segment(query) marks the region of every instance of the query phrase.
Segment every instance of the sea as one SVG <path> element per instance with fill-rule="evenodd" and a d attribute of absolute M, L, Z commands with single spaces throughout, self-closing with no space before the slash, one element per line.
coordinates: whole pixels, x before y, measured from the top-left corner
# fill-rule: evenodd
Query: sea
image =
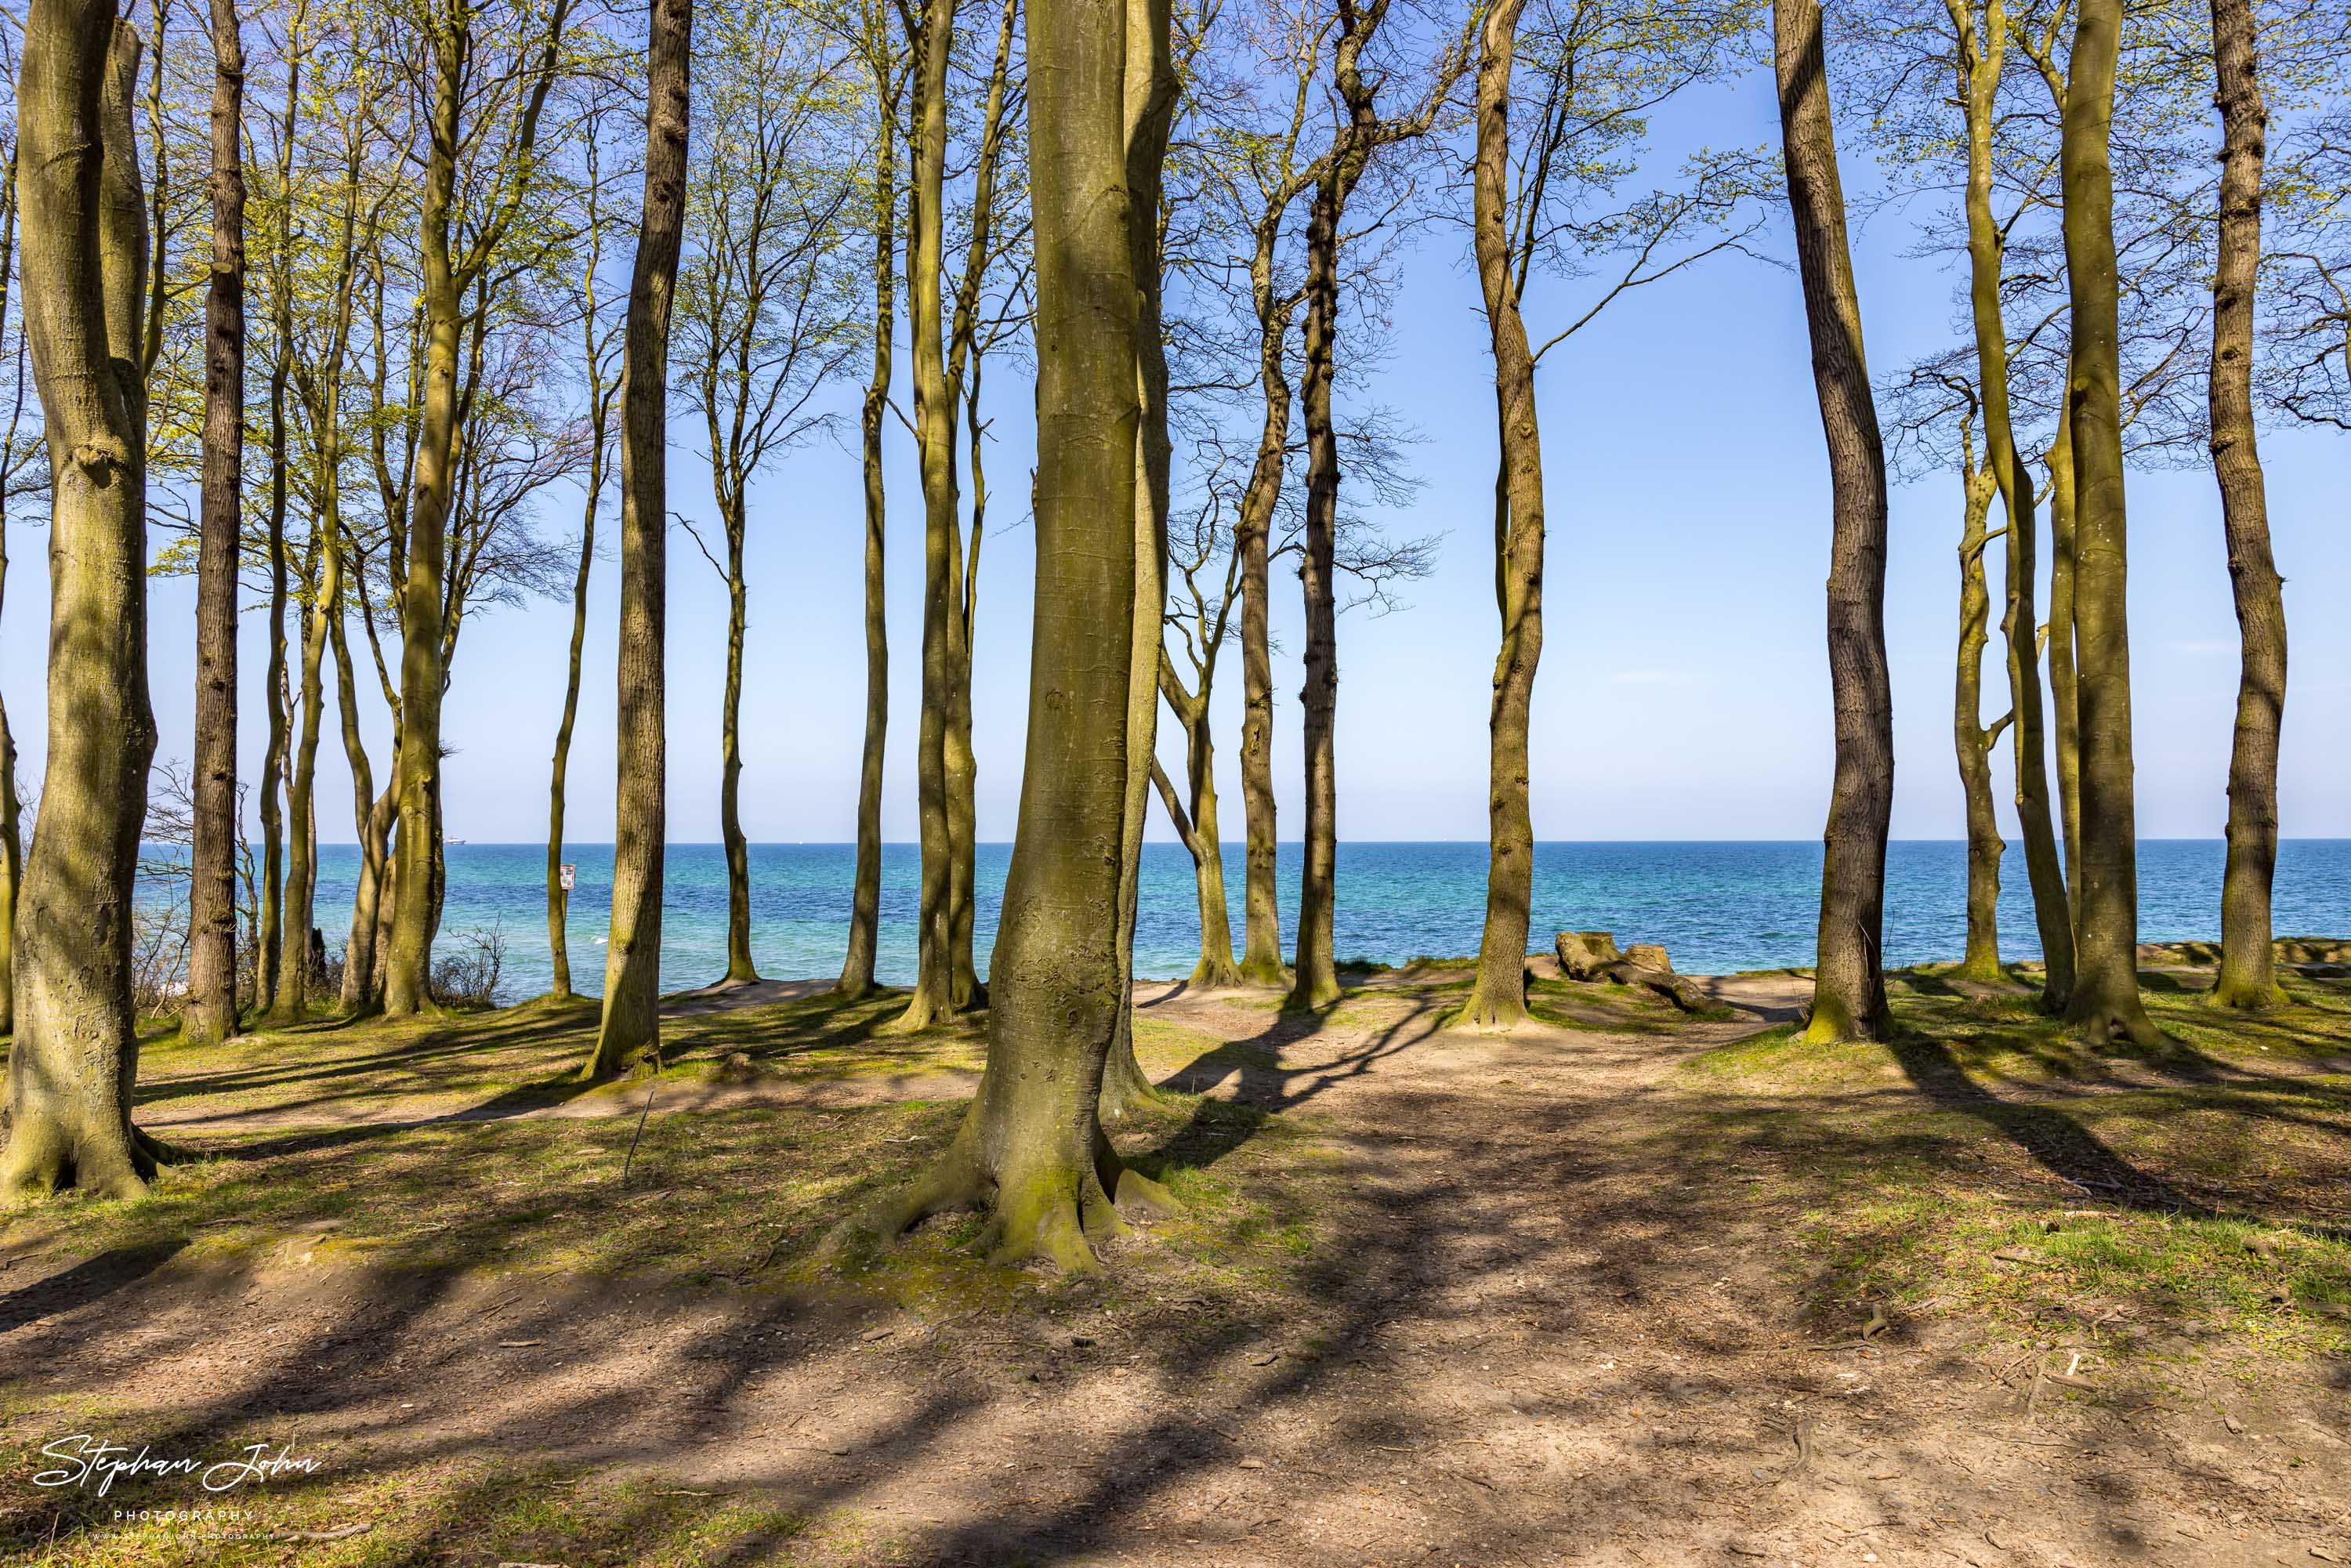
<path fill-rule="evenodd" d="M 1539 844 L 1534 856 L 1533 946 L 1561 929 L 1611 929 L 1620 941 L 1662 943 L 1683 973 L 1720 973 L 1805 965 L 1813 960 L 1822 850 L 1818 841 L 1559 842 Z M 1483 922 L 1488 853 L 1482 841 L 1364 842 L 1339 845 L 1334 945 L 1338 957 L 1398 964 L 1415 956 L 1474 955 Z M 856 855 L 852 844 L 769 844 L 750 847 L 753 952 L 759 972 L 775 979 L 836 976 L 843 959 Z M 443 941 L 495 930 L 504 945 L 500 999 L 516 1000 L 543 992 L 552 974 L 546 933 L 545 845 L 452 843 Z M 1957 959 L 1965 938 L 1965 848 L 1959 841 L 1900 841 L 1889 846 L 1885 929 L 1886 960 L 1896 966 Z M 666 847 L 662 984 L 665 991 L 700 986 L 724 975 L 727 889 L 720 845 L 676 843 Z M 2222 841 L 2144 841 L 2138 847 L 2141 940 L 2217 939 Z M 1173 978 L 1190 972 L 1199 949 L 1193 862 L 1182 845 L 1149 843 L 1144 846 L 1134 957 L 1139 976 Z M 2351 936 L 2351 840 L 2290 840 L 2282 844 L 2274 885 L 2274 928 L 2279 935 Z M 576 871 L 567 930 L 575 988 L 601 990 L 610 902 L 611 845 L 572 844 L 565 853 Z M 877 973 L 885 984 L 914 978 L 919 852 L 913 843 L 884 847 Z M 344 942 L 360 859 L 355 845 L 321 845 L 318 922 L 331 951 Z M 2001 952 L 2012 960 L 2039 956 L 2021 847 L 2010 847 L 2000 904 Z M 983 969 L 993 943 L 1010 845 L 978 846 L 975 952 Z M 1277 859 L 1286 951 L 1294 935 L 1301 846 L 1282 843 Z M 1224 849 L 1235 942 L 1242 932 L 1242 846 Z"/>

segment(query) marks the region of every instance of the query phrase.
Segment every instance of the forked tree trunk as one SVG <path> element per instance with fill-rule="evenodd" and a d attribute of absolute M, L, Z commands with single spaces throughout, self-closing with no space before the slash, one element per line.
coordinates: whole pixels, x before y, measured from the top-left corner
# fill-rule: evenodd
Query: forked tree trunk
<path fill-rule="evenodd" d="M 188 994 L 181 1025 L 185 1039 L 207 1042 L 225 1039 L 236 1029 L 235 919 L 236 789 L 236 582 L 241 531 L 241 466 L 244 406 L 244 180 L 241 158 L 243 56 L 234 0 L 211 0 L 214 75 L 211 105 L 212 260 L 205 303 L 205 382 L 197 580 L 197 680 L 193 741 Z"/>
<path fill-rule="evenodd" d="M 897 95 L 885 52 L 873 61 L 879 126 L 875 154 L 872 221 L 874 309 L 872 370 L 860 413 L 864 507 L 863 561 L 866 702 L 857 814 L 857 854 L 847 950 L 836 993 L 852 1000 L 865 996 L 874 988 L 882 869 L 881 808 L 888 719 L 888 655 L 885 583 L 886 504 L 883 439 L 893 375 L 897 235 Z M 881 50 L 878 2 L 869 34 L 872 48 Z"/>
<path fill-rule="evenodd" d="M 1125 1228 L 1119 1208 L 1165 1201 L 1161 1190 L 1122 1166 L 1095 1114 L 1103 1064 L 1123 996 L 1114 922 L 1125 790 L 1129 638 L 1102 635 L 1102 627 L 1127 627 L 1132 612 L 1138 419 L 1121 73 L 1103 65 L 1124 58 L 1125 8 L 1078 0 L 1030 0 L 1028 15 L 1030 171 L 1037 256 L 1037 577 L 1028 737 L 1016 838 L 992 968 L 988 1061 L 972 1106 L 940 1164 L 908 1194 L 868 1216 L 856 1229 L 891 1238 L 929 1212 L 977 1204 L 991 1211 L 983 1243 L 999 1259 L 1043 1258 L 1071 1270 L 1095 1267 L 1092 1242 Z"/>
<path fill-rule="evenodd" d="M 666 395 L 672 307 L 683 232 L 688 135 L 692 0 L 653 0 L 648 47 L 648 128 L 643 205 L 625 339 L 621 467 L 621 619 L 618 656 L 617 783 L 611 917 L 602 1009 L 598 1039 L 581 1076 L 592 1079 L 617 1073 L 659 1048 L 658 1004 L 665 813 L 665 674 Z"/>
<path fill-rule="evenodd" d="M 2009 26 L 2003 0 L 1986 0 L 1982 32 L 1975 30 L 1972 0 L 1946 0 L 1959 42 L 1969 156 L 1965 204 L 1970 271 L 1970 296 L 1984 423 L 1987 467 L 2005 503 L 2005 606 L 2002 622 L 2014 731 L 2015 796 L 2045 971 L 2043 1004 L 2053 1012 L 2067 1005 L 2073 983 L 2073 931 L 2068 893 L 2050 805 L 2035 608 L 2037 516 L 2033 485 L 2016 446 L 2011 418 L 2008 334 L 2001 305 L 2003 237 L 1992 209 L 1993 132 Z"/>
<path fill-rule="evenodd" d="M 2212 1000 L 2233 1009 L 2262 1009 L 2285 999 L 2275 977 L 2272 927 L 2272 887 L 2278 845 L 2276 772 L 2287 672 L 2287 639 L 2282 584 L 2273 559 L 2251 388 L 2255 297 L 2259 267 L 2266 116 L 2256 57 L 2256 26 L 2251 0 L 2211 0 L 2213 41 L 2223 142 L 2209 393 L 2211 452 L 2220 495 L 2233 597 L 2241 631 L 2241 678 L 2230 771 L 2228 842 L 2221 905 L 2222 953 Z"/>
<path fill-rule="evenodd" d="M 1805 1039 L 1813 1042 L 1883 1038 L 1891 1027 L 1881 966 L 1885 862 L 1893 787 L 1891 700 L 1883 618 L 1886 542 L 1886 492 L 1882 442 L 1867 375 L 1834 136 L 1818 0 L 1773 0 L 1774 57 L 1784 152 L 1816 385 L 1830 463 L 1833 521 L 1828 591 L 1828 653 L 1834 697 L 1835 765 L 1824 852 L 1815 987 Z"/>
<path fill-rule="evenodd" d="M 1497 537 L 1497 591 L 1501 630 L 1489 714 L 1489 856 L 1488 896 L 1477 977 L 1463 1019 L 1480 1028 L 1507 1029 L 1523 1021 L 1531 891 L 1532 830 L 1529 795 L 1529 738 L 1531 696 L 1542 637 L 1541 597 L 1545 522 L 1541 446 L 1532 361 L 1512 273 L 1507 208 L 1510 160 L 1509 114 L 1513 53 L 1522 0 L 1496 0 L 1484 23 L 1477 80 L 1473 240 L 1495 366 L 1500 449 L 1499 455 L 1508 523 Z"/>
<path fill-rule="evenodd" d="M 1167 0 L 1127 0 L 1124 104 L 1130 267 L 1135 288 L 1134 329 L 1138 416 L 1134 516 L 1134 558 L 1126 733 L 1126 769 L 1117 909 L 1117 947 L 1123 994 L 1103 1075 L 1099 1111 L 1108 1120 L 1158 1096 L 1134 1055 L 1133 1038 L 1134 952 L 1144 835 L 1155 759 L 1160 663 L 1165 631 L 1167 518 L 1172 444 L 1168 429 L 1168 375 L 1162 326 L 1161 209 L 1165 162 L 1177 95 Z"/>
<path fill-rule="evenodd" d="M 1194 860 L 1201 956 L 1186 983 L 1210 988 L 1231 987 L 1242 982 L 1232 947 L 1228 894 L 1222 858 L 1209 702 L 1217 649 L 1213 643 L 1207 649 L 1199 694 L 1186 693 L 1170 671 L 1164 649 L 1158 653 L 1163 693 L 1186 734 L 1188 806 L 1153 759 L 1153 778 L 1172 822 Z"/>
<path fill-rule="evenodd" d="M 51 476 L 49 720 L 40 813 L 16 910 L 17 1015 L 9 1061 L 7 1149 L 0 1156 L 0 1203 L 73 1186 L 114 1198 L 142 1194 L 161 1151 L 131 1124 L 138 1049 L 131 990 L 133 885 L 155 737 L 146 678 L 145 402 L 138 347 L 147 254 L 145 214 L 131 114 L 141 47 L 137 32 L 114 19 L 112 0 L 33 0 L 26 17 L 18 79 L 22 313 L 42 402 Z"/>
<path fill-rule="evenodd" d="M 1989 595 L 1982 559 L 1988 544 L 1986 519 L 1998 484 L 1991 471 L 1974 467 L 1971 451 L 1965 459 L 1965 507 L 1962 538 L 1959 549 L 1960 591 L 1954 713 L 1954 737 L 1965 809 L 1967 859 L 1966 938 L 1959 974 L 1972 980 L 1996 981 L 2001 978 L 1997 925 L 2000 866 L 2004 846 L 1999 831 L 1991 782 L 1991 756 L 2007 717 L 1989 728 L 1981 723 L 1981 663 L 1989 634 Z"/>
<path fill-rule="evenodd" d="M 2101 1041 L 2120 1036 L 2146 1045 L 2160 1040 L 2139 996 L 2136 967 L 2137 904 L 2134 779 L 2126 606 L 2126 518 L 2120 423 L 2118 298 L 2108 151 L 2123 0 L 2079 0 L 2062 123 L 2061 172 L 2072 331 L 2068 403 L 2075 476 L 2074 617 L 2077 638 L 2082 831 L 2076 988 L 2066 1017 L 2089 1039 Z"/>

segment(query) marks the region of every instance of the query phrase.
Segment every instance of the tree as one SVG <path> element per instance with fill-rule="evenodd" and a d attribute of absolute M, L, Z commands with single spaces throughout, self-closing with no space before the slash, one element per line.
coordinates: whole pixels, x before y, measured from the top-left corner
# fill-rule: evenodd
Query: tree
<path fill-rule="evenodd" d="M 2284 999 L 2274 974 L 2270 894 L 2277 852 L 2277 761 L 2286 685 L 2287 638 L 2281 580 L 2273 563 L 2252 399 L 2253 334 L 2259 270 L 2266 120 L 2252 0 L 2211 0 L 2212 41 L 2223 141 L 2218 217 L 2218 265 L 2212 283 L 2212 329 L 2209 391 L 2211 455 L 2221 499 L 2233 599 L 2241 631 L 2241 677 L 2229 779 L 2228 847 L 2221 899 L 2222 952 L 2211 998 L 2221 1006 L 2259 1010 Z"/>
<path fill-rule="evenodd" d="M 1186 789 L 1181 797 L 1154 756 L 1150 775 L 1172 824 L 1193 859 L 1202 954 L 1187 983 L 1201 988 L 1231 987 L 1242 980 L 1233 952 L 1222 856 L 1209 706 L 1218 663 L 1238 596 L 1238 579 L 1245 559 L 1220 523 L 1223 493 L 1213 485 L 1186 539 L 1170 544 L 1170 567 L 1183 580 L 1188 606 L 1170 608 L 1165 618 L 1181 640 L 1192 674 L 1188 685 L 1165 647 L 1155 649 L 1159 690 L 1185 734 Z M 1221 555 L 1224 579 L 1212 596 L 1202 585 L 1202 577 Z"/>
<path fill-rule="evenodd" d="M 2094 1041 L 2120 1037 L 2146 1045 L 2160 1040 L 2137 989 L 2136 842 L 2126 585 L 2126 549 L 2120 384 L 2120 337 L 2109 135 L 2122 16 L 2121 0 L 2079 0 L 2061 125 L 2064 234 L 2073 332 L 2065 415 L 2074 470 L 2074 619 L 2077 637 L 2081 821 L 2077 977 L 2066 1018 Z"/>
<path fill-rule="evenodd" d="M 1127 768 L 1128 640 L 1101 631 L 1128 623 L 1134 594 L 1138 400 L 1122 75 L 1102 64 L 1127 58 L 1124 8 L 1072 0 L 1030 0 L 1026 37 L 1037 89 L 1028 112 L 1038 268 L 1037 585 L 1027 748 L 1016 837 L 991 977 L 988 1061 L 977 1095 L 947 1152 L 914 1188 L 862 1218 L 853 1230 L 889 1239 L 931 1212 L 979 1205 L 990 1210 L 983 1244 L 998 1259 L 1042 1258 L 1072 1271 L 1096 1267 L 1092 1243 L 1126 1228 L 1121 1211 L 1167 1205 L 1165 1190 L 1123 1166 L 1095 1114 L 1102 1069 L 1123 993 L 1114 924 L 1102 918 L 1117 896 Z"/>
<path fill-rule="evenodd" d="M 182 1022 L 183 1036 L 200 1041 L 215 1041 L 235 1032 L 236 582 L 241 504 L 244 395 L 244 183 L 242 159 L 244 58 L 234 0 L 212 0 L 211 29 L 215 64 L 212 112 L 212 265 L 205 308 L 205 402 L 201 541 L 198 568 L 194 840 L 193 860 L 189 994 Z"/>
<path fill-rule="evenodd" d="M 1340 437 L 1331 409 L 1340 298 L 1342 225 L 1349 200 L 1380 150 L 1426 136 L 1468 64 L 1467 36 L 1452 41 L 1433 68 L 1418 106 L 1407 115 L 1383 120 L 1375 101 L 1388 73 L 1364 69 L 1364 55 L 1389 14 L 1389 0 L 1337 0 L 1332 75 L 1341 117 L 1327 158 L 1317 162 L 1306 229 L 1305 365 L 1300 393 L 1307 444 L 1307 496 L 1301 578 L 1305 607 L 1304 682 L 1302 689 L 1305 803 L 1303 861 L 1291 1004 L 1303 1008 L 1326 1008 L 1340 994 L 1332 944 L 1336 869 L 1336 584 L 1339 525 Z"/>
<path fill-rule="evenodd" d="M 20 994 L 9 1061 L 9 1143 L 0 1157 L 0 1203 L 73 1186 L 114 1198 L 142 1194 L 164 1150 L 133 1128 L 130 1110 L 139 1053 L 130 983 L 133 886 L 154 735 L 145 667 L 145 402 L 138 344 L 147 256 L 146 222 L 131 113 L 140 52 L 138 34 L 99 0 L 32 0 L 26 16 L 17 115 L 22 297 L 26 329 L 41 397 L 52 479 L 51 622 L 47 747 L 38 828 L 26 861 L 16 920 Z"/>
<path fill-rule="evenodd" d="M 577 308 L 582 340 L 581 371 L 585 379 L 588 442 L 580 536 L 571 598 L 572 615 L 565 697 L 549 769 L 549 821 L 546 875 L 552 977 L 549 995 L 560 1001 L 573 998 L 567 936 L 569 893 L 562 877 L 568 759 L 578 707 L 598 516 L 608 471 L 611 421 L 622 387 L 614 361 L 622 350 L 625 319 L 611 320 L 600 296 L 608 230 L 614 226 L 605 209 L 601 137 L 605 106 L 601 99 L 585 118 L 582 131 L 583 175 L 580 195 L 585 205 L 585 238 L 588 248 L 579 272 Z"/>
<path fill-rule="evenodd" d="M 1884 449 L 1867 374 L 1833 127 L 1818 0 L 1773 0 L 1774 59 L 1784 156 L 1815 381 L 1830 464 L 1833 521 L 1828 590 L 1828 645 L 1835 712 L 1835 765 L 1824 850 L 1815 986 L 1804 1039 L 1814 1043 L 1883 1038 L 1892 1026 L 1881 968 L 1885 856 L 1890 820 L 1893 774 L 1891 698 L 1883 617 L 1886 539 L 1886 489 Z"/>
<path fill-rule="evenodd" d="M 5 171 L 0 182 L 0 344 L 7 348 L 15 371 L 8 424 L 0 441 L 0 608 L 5 608 L 7 565 L 6 528 L 8 509 L 29 466 L 31 455 L 20 448 L 20 429 L 24 404 L 24 335 L 8 333 L 9 283 L 14 278 L 16 249 L 16 145 L 11 133 L 0 153 Z M 0 701 L 0 1034 L 13 1033 L 16 1009 L 14 918 L 24 866 L 16 771 L 16 750 L 5 704 Z"/>
<path fill-rule="evenodd" d="M 1545 515 L 1533 357 L 1520 308 L 1506 216 L 1510 144 L 1509 120 L 1513 56 L 1523 0 L 1496 0 L 1486 13 L 1477 70 L 1473 242 L 1495 368 L 1500 444 L 1496 574 L 1503 637 L 1495 670 L 1490 716 L 1489 888 L 1478 975 L 1463 1017 L 1478 1026 L 1508 1028 L 1524 1019 L 1524 974 L 1531 912 L 1533 836 L 1528 800 L 1528 732 L 1533 681 L 1541 644 L 1541 595 Z"/>
<path fill-rule="evenodd" d="M 888 716 L 888 652 L 886 613 L 886 504 L 883 436 L 892 388 L 899 217 L 897 124 L 907 73 L 886 41 L 887 23 L 883 0 L 866 0 L 856 46 L 872 84 L 875 121 L 870 211 L 873 311 L 870 336 L 870 372 L 861 408 L 860 427 L 864 508 L 863 568 L 866 701 L 857 811 L 857 850 L 847 948 L 836 992 L 848 999 L 861 998 L 873 989 L 879 926 L 882 849 L 881 807 Z"/>
<path fill-rule="evenodd" d="M 618 658 L 617 784 L 611 918 L 602 1010 L 598 1037 L 582 1077 L 608 1077 L 659 1048 L 658 997 L 665 806 L 664 637 L 665 632 L 666 393 L 672 309 L 684 230 L 689 135 L 692 0 L 654 0 L 648 49 L 648 110 L 643 193 L 624 346 L 622 448 L 621 622 Z"/>
<path fill-rule="evenodd" d="M 531 192 L 541 114 L 558 74 L 570 0 L 554 0 L 542 26 L 522 26 L 509 43 L 471 6 L 427 0 L 422 25 L 428 48 L 430 86 L 420 219 L 423 363 L 405 545 L 407 575 L 399 595 L 402 643 L 402 735 L 397 762 L 399 827 L 394 915 L 382 1006 L 392 1016 L 413 1014 L 430 1005 L 428 988 L 440 832 L 441 708 L 446 680 L 443 659 L 449 519 L 460 446 L 457 381 L 466 305 Z M 461 158 L 481 133 L 465 120 L 468 106 L 486 118 L 503 107 L 511 112 L 486 210 L 459 228 L 456 179 Z"/>
<path fill-rule="evenodd" d="M 725 681 L 721 710 L 720 818 L 728 887 L 726 986 L 753 983 L 748 846 L 739 821 L 740 706 L 747 596 L 745 562 L 751 482 L 773 459 L 830 425 L 827 411 L 811 406 L 818 392 L 855 351 L 848 277 L 832 257 L 848 239 L 845 217 L 854 186 L 847 160 L 826 161 L 850 112 L 839 78 L 847 61 L 815 43 L 803 9 L 792 0 L 738 0 L 705 16 L 707 66 L 699 78 L 697 181 L 689 209 L 689 237 L 681 286 L 684 402 L 703 416 L 715 501 L 724 538 L 725 560 L 710 558 L 729 592 Z"/>

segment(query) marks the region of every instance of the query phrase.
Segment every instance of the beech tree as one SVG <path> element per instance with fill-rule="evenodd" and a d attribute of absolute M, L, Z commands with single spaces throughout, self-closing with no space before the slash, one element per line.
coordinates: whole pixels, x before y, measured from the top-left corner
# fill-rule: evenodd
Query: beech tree
<path fill-rule="evenodd" d="M 39 477 L 36 444 L 26 441 L 23 429 L 26 398 L 24 332 L 11 329 L 11 289 L 16 260 L 16 145 L 12 120 L 16 71 L 13 47 L 6 49 L 5 60 L 11 124 L 0 142 L 0 351 L 5 351 L 13 369 L 8 420 L 0 440 L 0 612 L 5 612 L 8 559 L 6 530 L 15 500 Z M 24 865 L 16 749 L 5 703 L 0 700 L 0 1035 L 13 1032 L 16 1009 L 14 915 Z"/>
<path fill-rule="evenodd" d="M 1892 800 L 1893 768 L 1891 698 L 1884 631 L 1886 496 L 1884 448 L 1866 368 L 1834 133 L 1818 0 L 1773 0 L 1774 57 L 1785 168 L 1831 479 L 1832 532 L 1828 589 L 1828 650 L 1834 699 L 1836 757 L 1824 852 L 1814 990 L 1804 1037 L 1811 1043 L 1883 1038 L 1892 1026 L 1882 970 L 1884 870 Z"/>
<path fill-rule="evenodd" d="M 1134 591 L 1139 409 L 1123 74 L 1103 64 L 1128 59 L 1125 8 L 1073 0 L 1030 0 L 1026 33 L 1036 90 L 1028 106 L 1031 190 L 1037 231 L 1037 578 L 1027 746 L 1018 826 L 991 977 L 988 1064 L 951 1147 L 915 1187 L 861 1218 L 842 1239 L 893 1238 L 929 1213 L 976 1205 L 989 1211 L 982 1246 L 1000 1260 L 1040 1257 L 1073 1271 L 1096 1267 L 1092 1242 L 1126 1228 L 1123 1213 L 1173 1205 L 1164 1189 L 1123 1165 L 1095 1113 L 1102 1069 L 1124 994 L 1114 924 L 1102 918 L 1118 896 L 1127 775 L 1130 641 L 1101 631 L 1128 623 Z"/>
<path fill-rule="evenodd" d="M 26 861 L 16 914 L 16 1014 L 9 1063 L 7 1148 L 0 1155 L 0 1203 L 73 1186 L 114 1198 L 142 1194 L 164 1151 L 131 1123 L 139 1049 L 130 980 L 133 888 L 154 736 L 146 674 L 145 402 L 140 348 L 148 229 L 131 113 L 141 47 L 137 32 L 96 0 L 30 0 L 16 93 L 23 319 L 41 400 L 51 479 L 51 623 L 47 744 L 38 829 Z"/>
<path fill-rule="evenodd" d="M 705 58 L 697 89 L 695 164 L 704 172 L 689 201 L 687 253 L 680 283 L 681 387 L 686 404 L 702 416 L 725 559 L 704 551 L 727 587 L 728 611 L 721 718 L 720 820 L 728 889 L 726 986 L 757 981 L 752 956 L 748 846 L 740 822 L 740 710 L 748 591 L 745 562 L 752 482 L 773 460 L 831 424 L 830 414 L 813 401 L 858 348 L 847 271 L 833 259 L 849 239 L 850 204 L 855 190 L 846 62 L 793 0 L 737 0 L 705 16 Z"/>
<path fill-rule="evenodd" d="M 647 131 L 643 198 L 624 346 L 621 492 L 621 619 L 618 663 L 618 771 L 611 917 L 601 1024 L 583 1078 L 609 1077 L 659 1049 L 658 998 L 665 813 L 666 394 L 672 310 L 684 230 L 690 124 L 691 0 L 654 0 L 648 48 Z"/>

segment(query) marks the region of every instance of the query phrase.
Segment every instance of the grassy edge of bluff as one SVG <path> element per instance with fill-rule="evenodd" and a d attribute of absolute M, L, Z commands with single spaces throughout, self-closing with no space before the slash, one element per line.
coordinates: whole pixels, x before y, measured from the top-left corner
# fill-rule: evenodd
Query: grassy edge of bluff
<path fill-rule="evenodd" d="M 2004 985 L 1971 984 L 1936 966 L 1888 976 L 1898 1034 L 1890 1043 L 1808 1048 L 1782 1023 L 1697 1053 L 1680 1067 L 1680 1081 L 1708 1102 L 1689 1130 L 1695 1146 L 1745 1176 L 1751 1196 L 1783 1214 L 1813 1270 L 1804 1288 L 1828 1321 L 1858 1327 L 1874 1311 L 1971 1319 L 2023 1341 L 2075 1345 L 2105 1363 L 2231 1357 L 2253 1365 L 2263 1353 L 2351 1358 L 2351 996 L 2330 942 L 2316 963 L 2281 974 L 2292 1005 L 2259 1015 L 2216 1009 L 2203 999 L 2210 975 L 2144 970 L 2141 982 L 2166 1043 L 2153 1050 L 2086 1047 L 2038 1009 L 2038 973 L 2019 967 Z M 2147 955 L 2164 961 L 2198 956 L 2169 944 Z"/>

